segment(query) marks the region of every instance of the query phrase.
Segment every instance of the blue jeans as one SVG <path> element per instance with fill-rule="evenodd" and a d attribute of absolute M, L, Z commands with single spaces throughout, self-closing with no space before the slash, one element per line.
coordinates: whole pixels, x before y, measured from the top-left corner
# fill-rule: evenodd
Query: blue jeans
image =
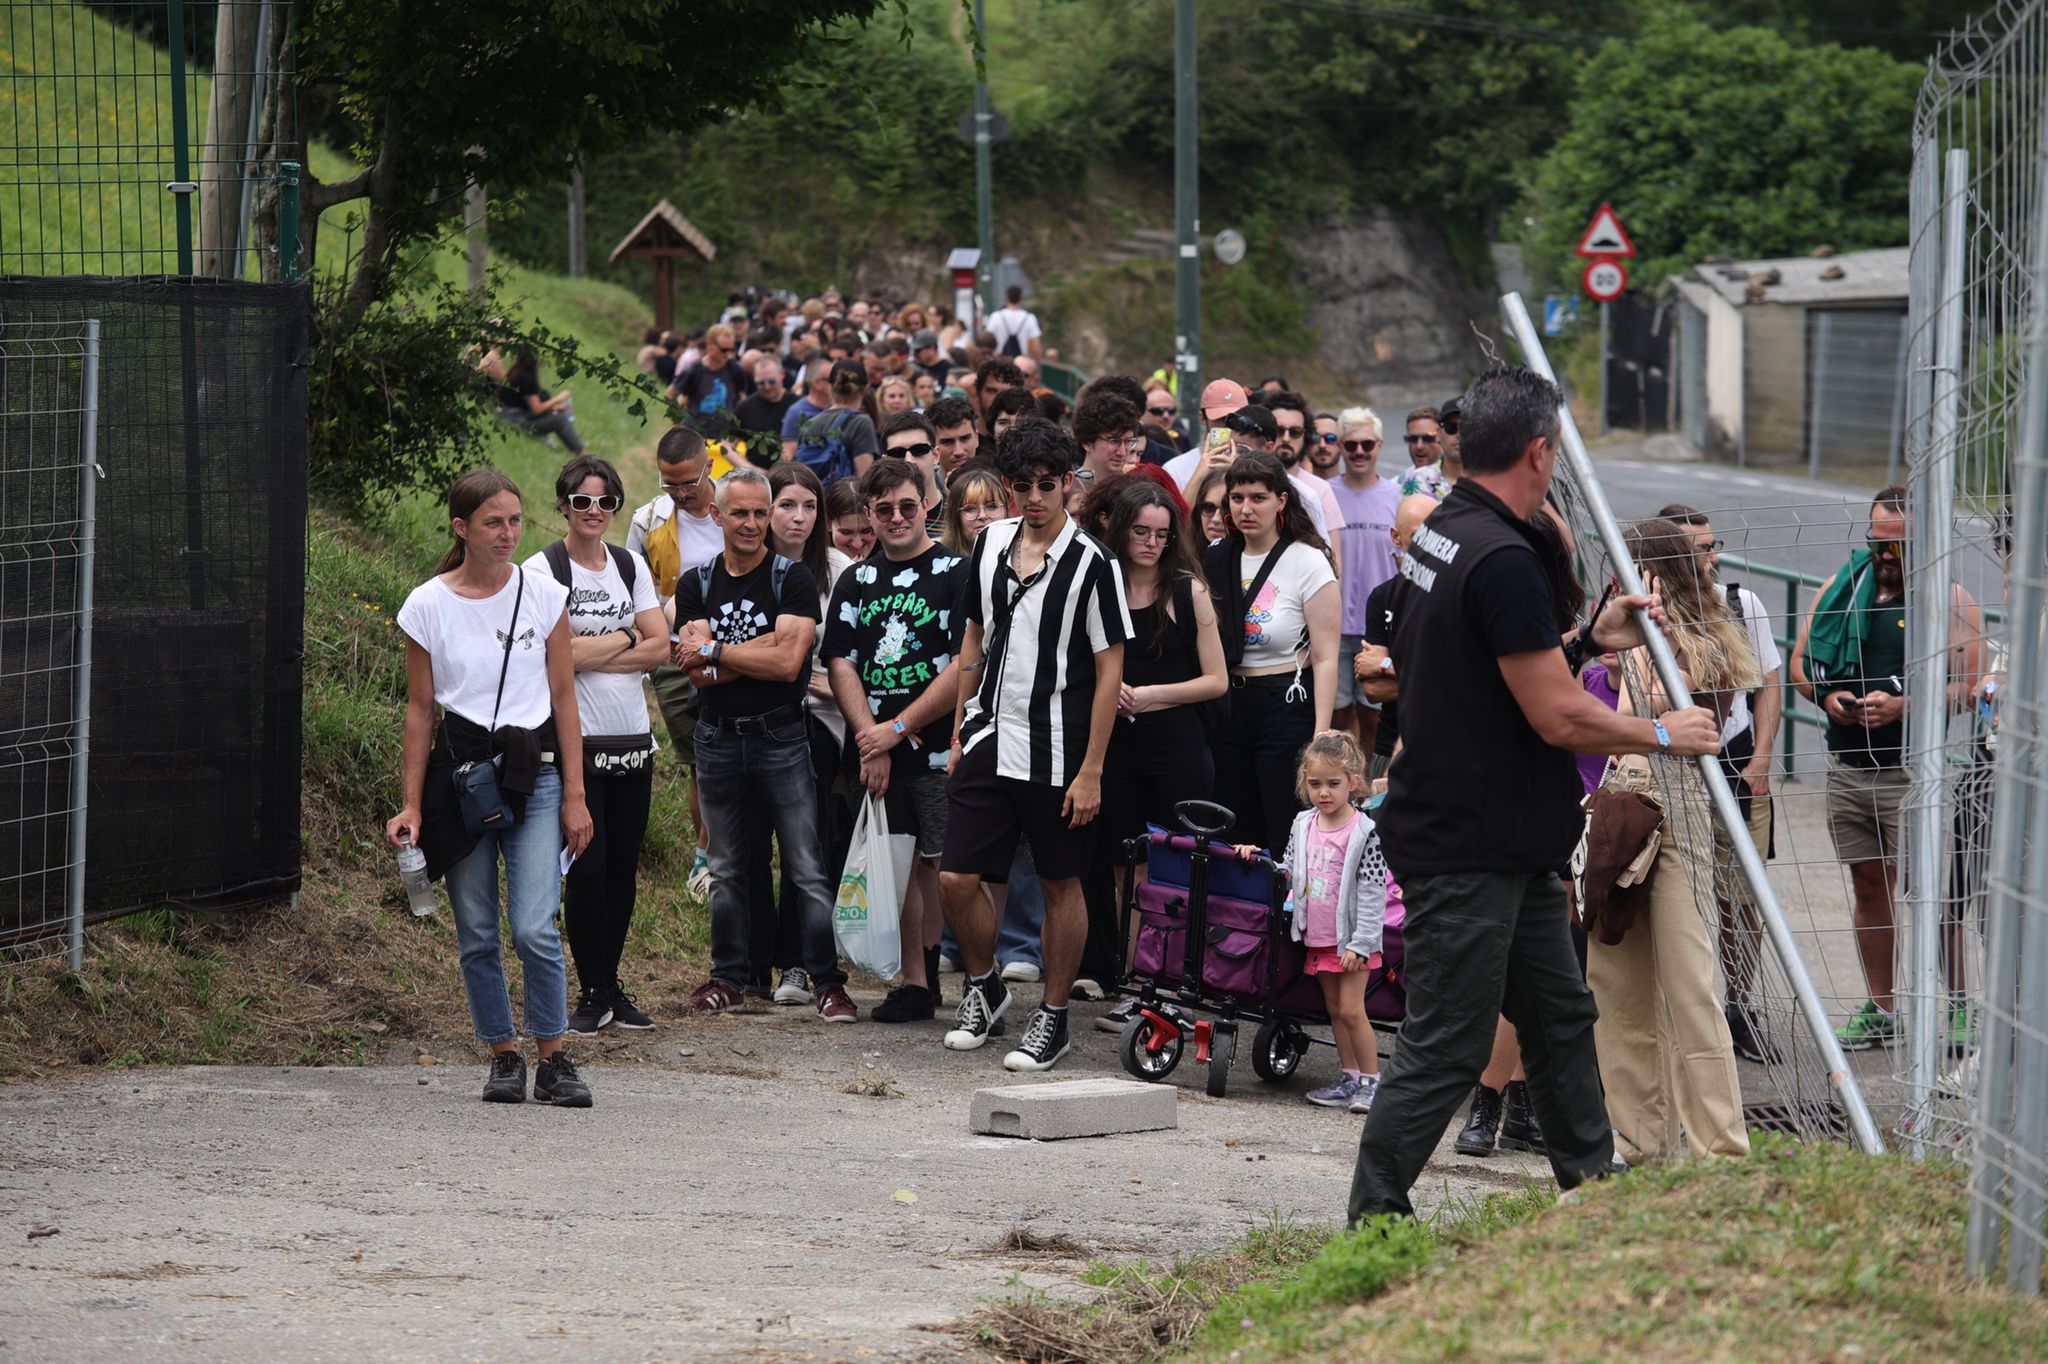
<path fill-rule="evenodd" d="M 1042 967 L 1041 939 L 1045 909 L 1044 894 L 1038 877 L 1020 845 L 1012 865 L 1007 883 L 1008 897 L 1004 913 L 999 923 L 995 953 L 998 966 L 1018 962 Z M 942 936 L 941 950 L 955 962 L 962 961 L 949 925 Z"/>
<path fill-rule="evenodd" d="M 833 888 L 827 881 L 823 848 L 817 832 L 816 783 L 805 719 L 801 715 L 760 735 L 727 734 L 706 719 L 694 731 L 698 787 L 710 845 L 712 945 L 711 978 L 738 990 L 749 981 L 752 926 L 747 817 L 750 811 L 770 817 L 784 858 L 784 878 L 795 887 L 801 962 L 817 986 L 843 985 L 847 976 L 838 966 L 833 929 Z"/>
<path fill-rule="evenodd" d="M 564 843 L 559 819 L 563 786 L 556 766 L 542 766 L 520 822 L 507 832 L 486 834 L 468 856 L 448 870 L 445 883 L 454 914 L 464 982 L 476 1036 L 488 1046 L 516 1039 L 500 942 L 499 856 L 502 851 L 507 889 L 504 910 L 523 969 L 526 1033 L 538 1041 L 558 1040 L 567 1031 L 566 972 L 556 915 L 561 899 L 560 857 Z"/>

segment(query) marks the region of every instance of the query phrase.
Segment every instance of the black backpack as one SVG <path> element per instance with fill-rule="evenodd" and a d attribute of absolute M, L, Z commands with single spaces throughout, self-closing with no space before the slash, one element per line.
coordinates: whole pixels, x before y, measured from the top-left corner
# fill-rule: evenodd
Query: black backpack
<path fill-rule="evenodd" d="M 565 587 L 573 587 L 572 568 L 565 541 L 558 540 L 544 547 L 542 552 L 556 580 Z M 606 547 L 625 585 L 629 603 L 636 586 L 637 571 L 633 555 L 619 546 L 607 544 Z"/>

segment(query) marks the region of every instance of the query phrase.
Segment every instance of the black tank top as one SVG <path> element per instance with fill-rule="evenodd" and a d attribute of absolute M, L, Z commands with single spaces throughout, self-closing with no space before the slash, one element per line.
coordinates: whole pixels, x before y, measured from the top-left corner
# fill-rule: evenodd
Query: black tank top
<path fill-rule="evenodd" d="M 1125 686 L 1159 685 L 1184 682 L 1200 676 L 1201 668 L 1190 582 L 1181 579 L 1172 586 L 1173 617 L 1164 621 L 1164 634 L 1160 635 L 1162 603 L 1157 595 L 1149 606 L 1129 608 L 1134 631 L 1124 650 L 1123 675 Z"/>

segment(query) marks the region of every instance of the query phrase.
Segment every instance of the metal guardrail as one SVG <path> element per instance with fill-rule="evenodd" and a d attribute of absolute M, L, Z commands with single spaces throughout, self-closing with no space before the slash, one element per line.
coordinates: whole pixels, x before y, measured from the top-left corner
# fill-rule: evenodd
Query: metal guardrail
<path fill-rule="evenodd" d="M 1718 557 L 1724 579 L 1734 569 L 1747 578 L 1775 581 L 1784 584 L 1783 632 L 1774 636 L 1785 662 L 1782 684 L 1784 695 L 1781 729 L 1781 764 L 1789 772 L 1796 752 L 1795 725 L 1806 725 L 1824 731 L 1825 716 L 1799 693 L 1791 681 L 1789 662 L 1803 612 L 1802 591 L 1810 597 L 1825 582 L 1824 578 L 1761 564 L 1725 552 Z M 2003 621 L 2003 613 L 1987 606 L 1982 612 L 1987 630 Z"/>

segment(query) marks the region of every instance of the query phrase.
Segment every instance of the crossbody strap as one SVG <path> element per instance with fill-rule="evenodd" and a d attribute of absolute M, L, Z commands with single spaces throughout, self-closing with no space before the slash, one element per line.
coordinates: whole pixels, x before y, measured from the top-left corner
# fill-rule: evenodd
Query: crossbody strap
<path fill-rule="evenodd" d="M 490 728 L 491 734 L 495 735 L 496 723 L 502 702 L 502 697 L 509 669 L 509 659 L 521 611 L 525 572 L 515 565 L 512 570 L 518 579 L 515 591 L 515 605 L 510 627 L 506 633 L 504 648 Z"/>

